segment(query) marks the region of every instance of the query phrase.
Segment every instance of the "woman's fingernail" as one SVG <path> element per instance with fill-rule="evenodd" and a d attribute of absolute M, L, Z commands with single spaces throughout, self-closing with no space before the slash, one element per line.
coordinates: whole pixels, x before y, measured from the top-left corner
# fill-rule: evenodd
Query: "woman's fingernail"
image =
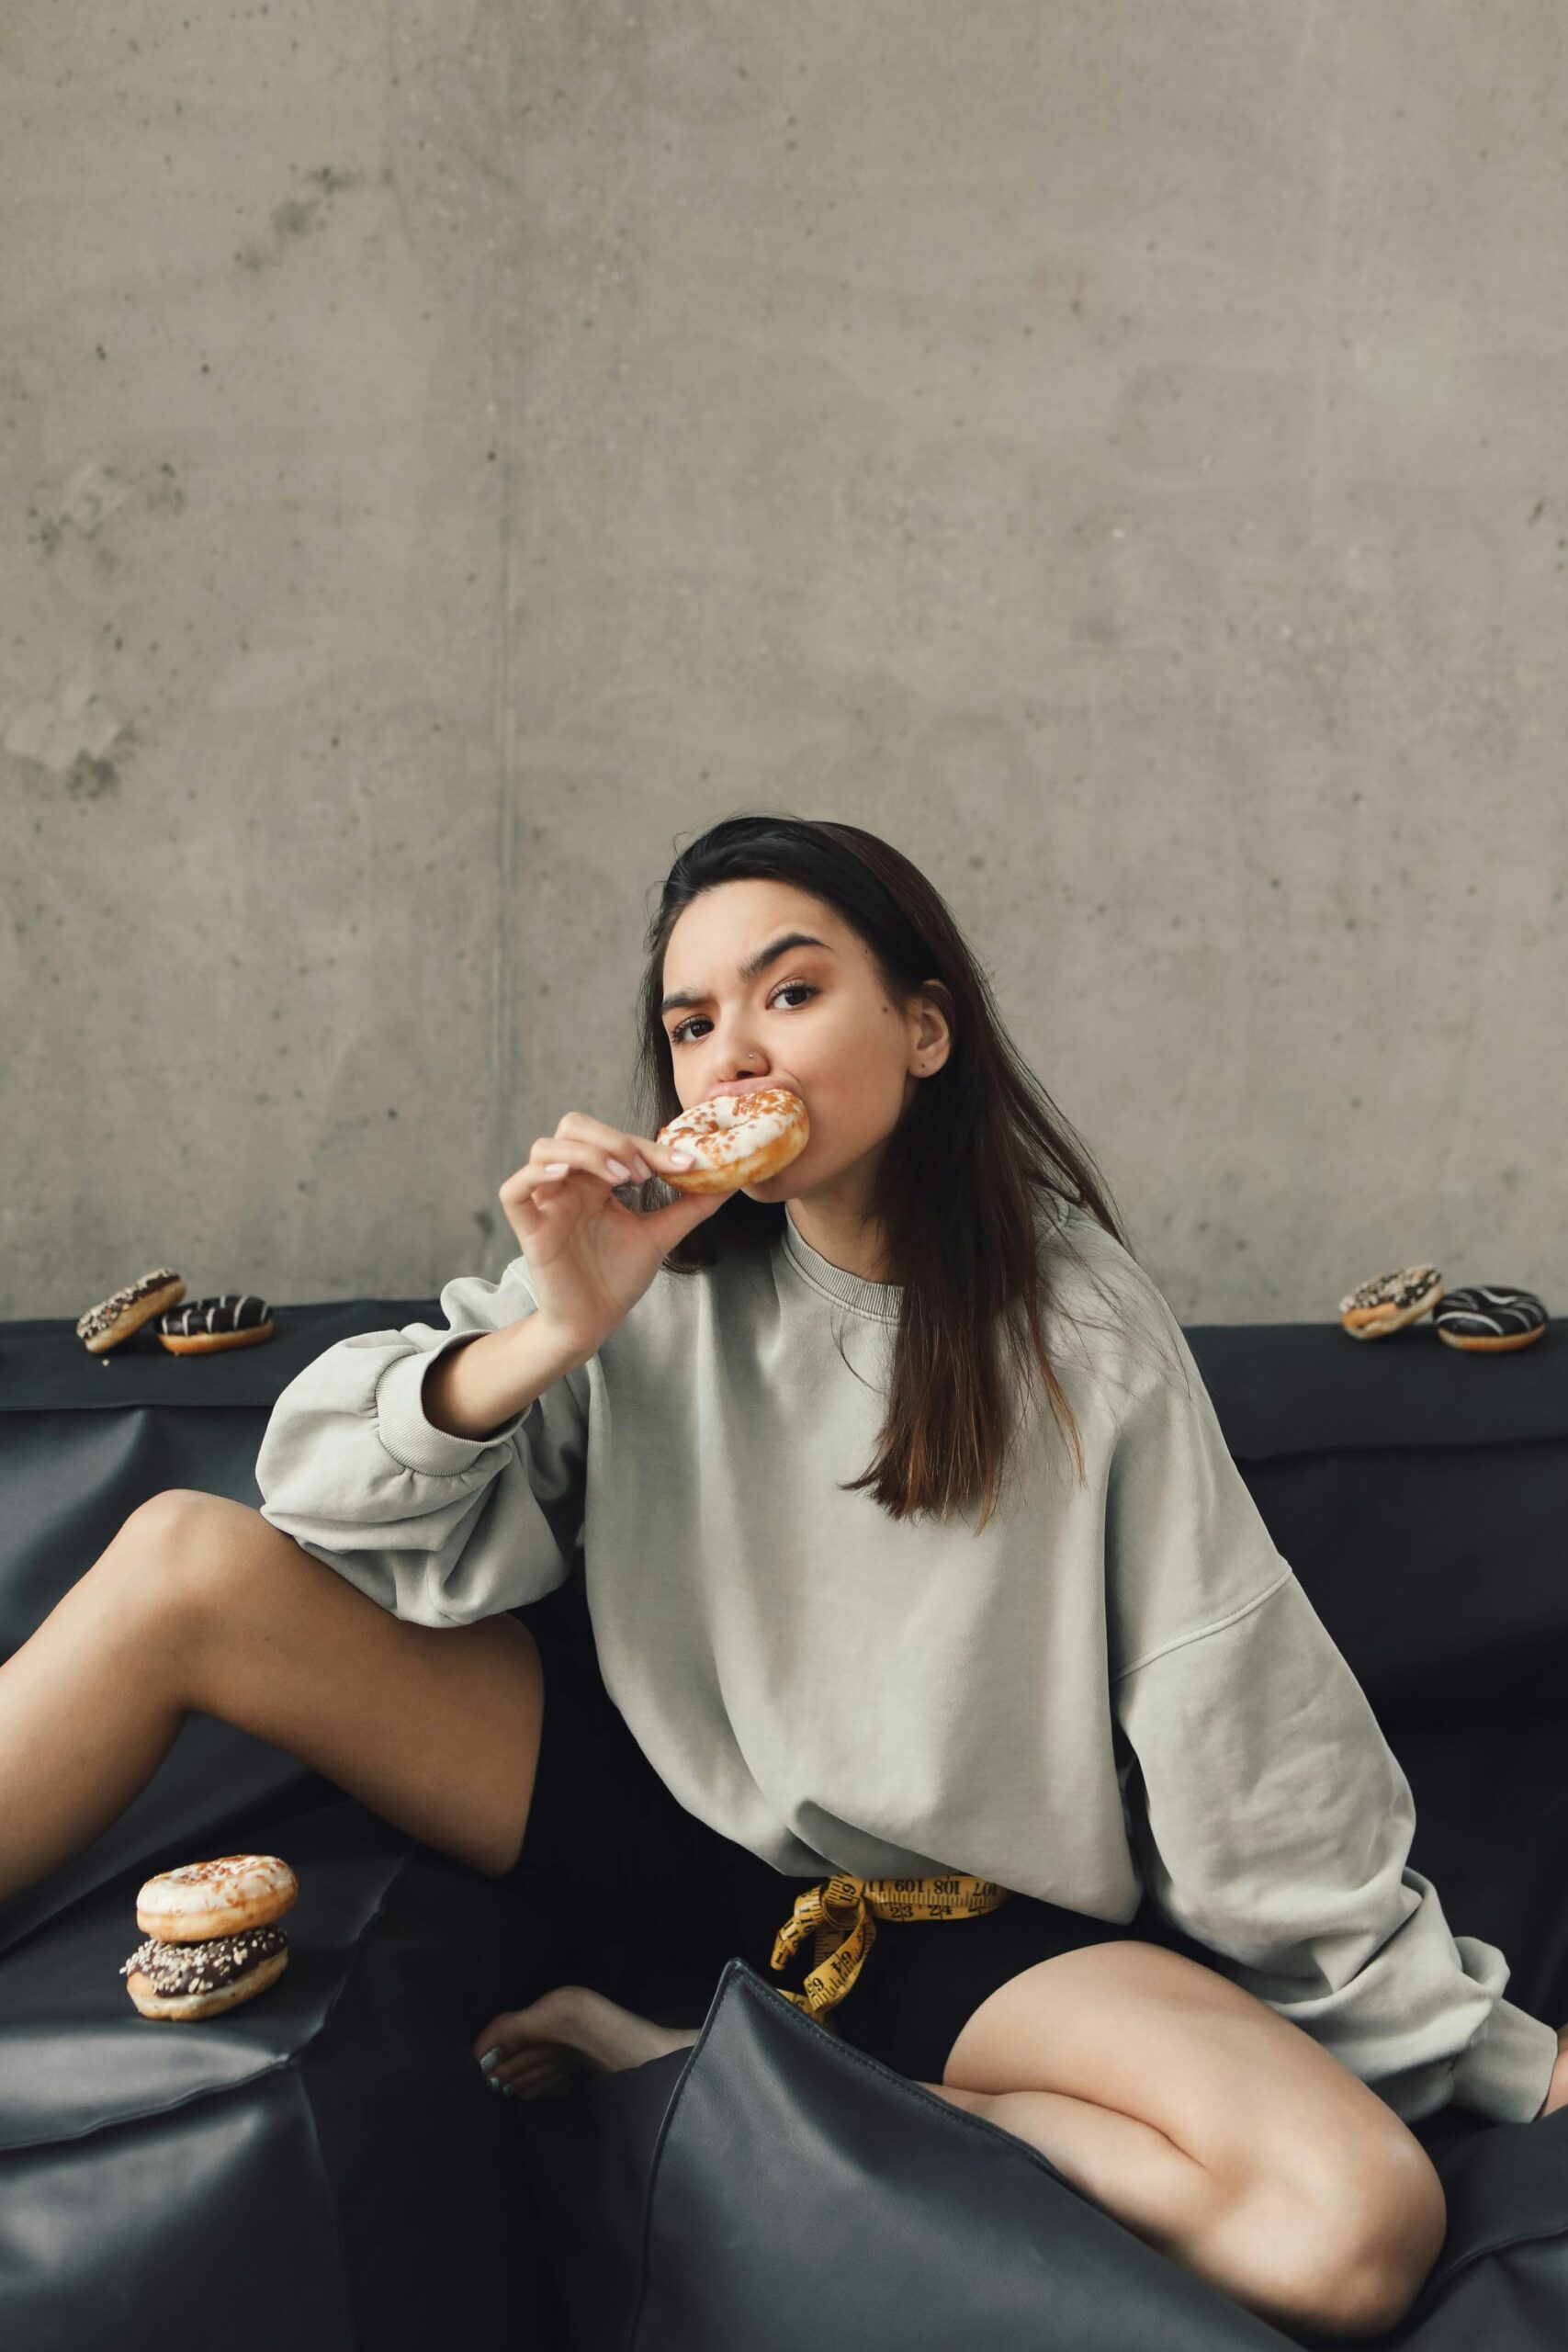
<path fill-rule="evenodd" d="M 548 1163 L 543 1171 L 547 1178 L 555 1179 L 564 1177 L 570 1170 L 570 1163 Z"/>
<path fill-rule="evenodd" d="M 481 2070 L 488 2075 L 491 2075 L 501 2058 L 501 2052 L 498 2046 L 488 2050 L 479 2061 Z"/>
<path fill-rule="evenodd" d="M 689 1147 L 679 1146 L 672 1148 L 671 1154 L 671 1165 L 678 1168 L 688 1168 L 694 1163 L 694 1154 Z"/>
<path fill-rule="evenodd" d="M 629 1182 L 631 1171 L 616 1159 L 607 1156 L 605 1166 L 617 1182 Z"/>

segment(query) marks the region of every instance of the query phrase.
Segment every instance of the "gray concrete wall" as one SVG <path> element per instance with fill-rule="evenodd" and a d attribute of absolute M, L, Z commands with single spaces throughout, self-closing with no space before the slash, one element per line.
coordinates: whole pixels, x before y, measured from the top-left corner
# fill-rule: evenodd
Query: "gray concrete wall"
<path fill-rule="evenodd" d="M 600 0 L 276 0 L 254 7 L 10 0 L 0 39 L 0 765 L 6 899 L 0 1315 L 69 1316 L 162 1261 L 199 1295 L 415 1295 L 513 1254 L 495 1190 L 566 1109 L 621 1114 L 644 919 L 676 842 L 742 805 L 847 818 L 894 839 L 942 888 L 987 964 L 1021 1047 L 1100 1158 L 1149 1266 L 1186 1321 L 1319 1318 L 1368 1273 L 1429 1256 L 1450 1280 L 1525 1283 L 1567 1312 L 1564 884 L 1568 32 L 1557 2 L 1097 0 L 612 6 Z"/>

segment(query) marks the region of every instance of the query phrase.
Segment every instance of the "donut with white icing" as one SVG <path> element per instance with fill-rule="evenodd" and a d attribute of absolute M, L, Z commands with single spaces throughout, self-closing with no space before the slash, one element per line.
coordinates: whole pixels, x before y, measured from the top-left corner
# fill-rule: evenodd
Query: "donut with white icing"
<path fill-rule="evenodd" d="M 695 1156 L 691 1169 L 671 1171 L 664 1180 L 684 1194 L 727 1193 L 772 1177 L 797 1158 L 809 1139 L 809 1120 L 804 1101 L 790 1088 L 764 1088 L 743 1093 L 722 1093 L 694 1105 L 659 1131 L 655 1140 L 665 1146 L 689 1145 Z"/>
<path fill-rule="evenodd" d="M 1435 1266 L 1420 1263 L 1371 1278 L 1340 1301 L 1338 1310 L 1342 1328 L 1357 1340 L 1376 1338 L 1404 1327 L 1430 1310 L 1443 1295 L 1442 1275 Z"/>
<path fill-rule="evenodd" d="M 144 1882 L 137 1897 L 136 1919 L 143 1934 L 168 1945 L 231 1936 L 276 1920 L 292 1907 L 298 1894 L 298 1881 L 291 1867 L 276 1855 L 236 1854 L 179 1867 Z"/>
<path fill-rule="evenodd" d="M 1542 1300 L 1529 1291 L 1498 1285 L 1477 1285 L 1448 1291 L 1433 1317 L 1438 1335 L 1447 1345 L 1467 1351 L 1492 1352 L 1517 1350 L 1541 1339 L 1549 1317 Z"/>

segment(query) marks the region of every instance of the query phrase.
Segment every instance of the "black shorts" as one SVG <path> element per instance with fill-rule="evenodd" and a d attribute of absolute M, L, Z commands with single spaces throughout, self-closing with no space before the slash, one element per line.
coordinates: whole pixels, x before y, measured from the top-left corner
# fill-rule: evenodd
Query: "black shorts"
<path fill-rule="evenodd" d="M 772 1945 L 798 1895 L 829 1874 L 785 1875 L 684 1811 L 652 1769 L 581 1648 L 531 1618 L 545 1666 L 544 1719 L 536 1777 L 523 1848 L 507 1883 L 521 1901 L 549 1915 L 552 1965 L 561 1980 L 587 1983 L 664 2025 L 700 2026 L 727 1960 L 738 1954 L 766 1982 L 798 1992 L 812 1959 L 811 1939 L 783 1973 L 771 1970 Z M 913 2079 L 940 2084 L 948 2053 L 968 2018 L 998 1986 L 1037 1962 L 1088 1945 L 1140 1937 L 1213 1965 L 1215 1957 L 1156 1912 L 1146 1894 L 1132 1922 L 1109 1921 L 1015 1893 L 993 1913 L 942 1921 L 876 1921 L 874 1940 L 854 1984 L 828 2015 L 829 2031 Z"/>
<path fill-rule="evenodd" d="M 742 1916 L 759 1898 L 764 1917 L 785 1887 L 781 1921 L 796 1890 L 763 1861 L 685 1811 L 655 1771 L 603 1684 L 589 1634 L 533 1610 L 521 1612 L 539 1645 L 544 1672 L 543 1721 L 534 1788 L 522 1848 L 504 1884 L 548 1930 L 547 1956 L 558 1981 L 585 1983 L 663 2024 L 700 2025 L 726 1961 L 734 1951 L 758 1965 Z"/>

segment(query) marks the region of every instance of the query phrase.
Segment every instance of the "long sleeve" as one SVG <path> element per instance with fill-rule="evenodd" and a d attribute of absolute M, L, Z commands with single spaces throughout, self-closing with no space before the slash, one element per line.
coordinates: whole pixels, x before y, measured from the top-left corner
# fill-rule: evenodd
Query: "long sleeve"
<path fill-rule="evenodd" d="M 395 1330 L 356 1335 L 326 1351 L 294 1378 L 275 1403 L 255 1464 L 263 1516 L 398 1617 L 435 1627 L 463 1624 L 540 1598 L 570 1576 L 582 1524 L 588 1422 L 587 1381 L 582 1372 L 558 1378 L 523 1412 L 486 1439 L 464 1440 L 434 1427 L 423 1408 L 423 1379 L 437 1358 L 478 1334 L 518 1322 L 537 1309 L 520 1255 L 493 1283 L 476 1276 L 455 1277 L 440 1294 L 448 1329 L 418 1323 Z"/>
<path fill-rule="evenodd" d="M 1121 1768 L 1128 1832 L 1152 1899 L 1177 1925 L 1216 1952 L 1222 1972 L 1312 2035 L 1409 2122 L 1454 2101 L 1498 2120 L 1529 2120 L 1540 2110 L 1557 2054 L 1554 2028 L 1503 1998 L 1509 1965 L 1493 1944 L 1451 1933 L 1435 1886 L 1407 1862 L 1416 1823 L 1412 1792 L 1359 1683 L 1275 1546 L 1226 1446 L 1199 1371 L 1172 1317 L 1167 1332 L 1186 1380 L 1153 1385 L 1134 1401 L 1112 1452 L 1107 1487 L 1107 1590 L 1112 1634 L 1114 1715 L 1130 1754 Z"/>

